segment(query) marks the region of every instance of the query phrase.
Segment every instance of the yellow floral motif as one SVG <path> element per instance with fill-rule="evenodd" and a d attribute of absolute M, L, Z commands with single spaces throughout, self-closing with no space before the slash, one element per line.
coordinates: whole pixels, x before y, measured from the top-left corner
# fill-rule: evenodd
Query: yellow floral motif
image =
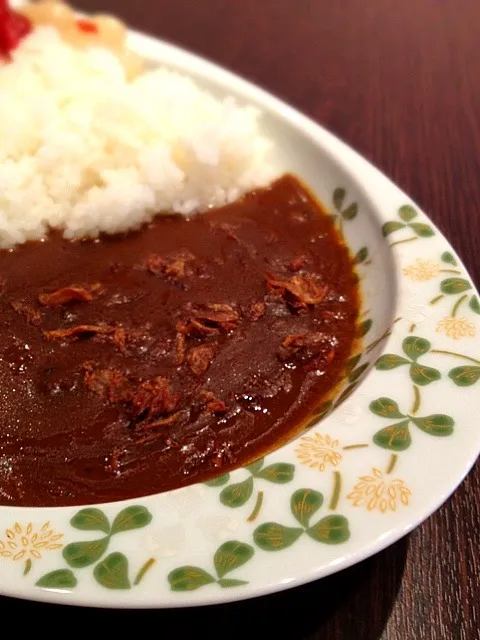
<path fill-rule="evenodd" d="M 342 458 L 341 454 L 337 450 L 340 446 L 339 441 L 331 438 L 328 434 L 324 435 L 316 433 L 312 436 L 306 436 L 301 438 L 300 443 L 296 450 L 297 456 L 301 463 L 309 465 L 312 468 L 318 468 L 321 473 L 330 465 L 334 467 L 338 466 Z"/>
<path fill-rule="evenodd" d="M 377 468 L 372 468 L 372 475 L 361 476 L 352 491 L 346 498 L 352 501 L 353 506 L 360 507 L 366 507 L 369 511 L 378 510 L 383 513 L 390 511 L 395 511 L 397 507 L 397 501 L 406 506 L 408 505 L 411 494 L 410 490 L 402 480 L 398 479 L 391 480 L 386 476 Z"/>
<path fill-rule="evenodd" d="M 456 340 L 465 337 L 474 337 L 476 332 L 475 330 L 475 326 L 465 317 L 458 318 L 453 316 L 448 316 L 439 321 L 437 325 L 437 332 L 446 334 L 447 336 Z"/>
<path fill-rule="evenodd" d="M 64 534 L 54 532 L 50 527 L 50 522 L 44 523 L 42 527 L 38 529 L 30 523 L 25 527 L 16 522 L 12 528 L 5 531 L 6 539 L 0 541 L 0 556 L 16 561 L 23 559 L 28 560 L 41 558 L 42 552 L 59 549 L 64 545 L 60 542 Z"/>
<path fill-rule="evenodd" d="M 403 269 L 404 274 L 410 279 L 416 281 L 425 281 L 430 280 L 436 277 L 440 271 L 440 267 L 439 263 L 429 260 L 424 260 L 420 258 L 412 264 Z"/>

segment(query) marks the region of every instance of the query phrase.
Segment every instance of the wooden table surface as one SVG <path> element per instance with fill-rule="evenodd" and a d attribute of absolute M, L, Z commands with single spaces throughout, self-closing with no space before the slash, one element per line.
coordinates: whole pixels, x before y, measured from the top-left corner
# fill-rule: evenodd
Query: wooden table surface
<path fill-rule="evenodd" d="M 78 0 L 78 6 L 86 10 L 115 12 L 133 26 L 179 44 L 209 58 L 246 77 L 288 101 L 348 142 L 386 173 L 421 205 L 454 245 L 479 286 L 480 262 L 477 249 L 480 239 L 480 0 Z M 212 640 L 228 638 L 363 640 L 471 640 L 480 639 L 480 469 L 478 465 L 451 499 L 414 533 L 373 558 L 329 578 L 276 595 L 235 604 L 187 610 L 133 612 L 129 611 L 73 610 L 6 599 L 0 602 L 20 631 L 28 618 L 54 638 L 80 627 L 85 634 L 104 628 L 112 639 L 116 629 L 137 638 L 155 635 L 162 640 L 190 640 L 204 633 Z M 63 619 L 62 628 L 55 629 L 55 619 Z"/>

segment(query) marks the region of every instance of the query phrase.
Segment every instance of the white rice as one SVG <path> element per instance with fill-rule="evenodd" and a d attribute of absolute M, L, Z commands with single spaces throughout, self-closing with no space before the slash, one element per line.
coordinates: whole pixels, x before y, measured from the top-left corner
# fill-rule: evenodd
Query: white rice
<path fill-rule="evenodd" d="M 76 50 L 62 41 L 56 31 L 50 28 L 39 28 L 16 49 L 13 63 L 0 65 L 0 247 L 6 247 L 45 236 L 49 227 L 63 229 L 65 237 L 74 238 L 119 232 L 138 226 L 160 212 L 191 214 L 210 206 L 219 206 L 231 201 L 247 190 L 268 183 L 274 176 L 268 156 L 270 143 L 259 131 L 257 109 L 237 106 L 232 98 L 217 99 L 197 86 L 191 79 L 164 68 L 146 72 L 131 83 L 126 82 L 123 70 L 116 57 L 105 49 Z"/>

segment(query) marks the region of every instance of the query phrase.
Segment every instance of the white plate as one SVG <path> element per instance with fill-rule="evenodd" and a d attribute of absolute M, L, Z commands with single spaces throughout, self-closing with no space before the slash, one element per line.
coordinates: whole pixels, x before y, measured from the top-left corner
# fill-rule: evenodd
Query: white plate
<path fill-rule="evenodd" d="M 344 402 L 294 441 L 255 464 L 212 482 L 142 499 L 101 505 L 97 508 L 0 508 L 0 594 L 59 603 L 112 607 L 178 607 L 240 600 L 281 590 L 326 576 L 360 561 L 398 540 L 435 511 L 459 484 L 473 464 L 480 450 L 480 432 L 473 417 L 480 414 L 480 304 L 475 288 L 448 242 L 411 200 L 365 160 L 318 125 L 260 89 L 210 63 L 163 42 L 131 32 L 130 46 L 154 64 L 164 64 L 189 74 L 214 91 L 236 96 L 240 102 L 257 105 L 263 112 L 265 129 L 279 147 L 279 167 L 301 176 L 331 211 L 357 258 L 364 297 L 363 315 L 364 349 L 352 363 L 349 378 L 344 381 Z"/>

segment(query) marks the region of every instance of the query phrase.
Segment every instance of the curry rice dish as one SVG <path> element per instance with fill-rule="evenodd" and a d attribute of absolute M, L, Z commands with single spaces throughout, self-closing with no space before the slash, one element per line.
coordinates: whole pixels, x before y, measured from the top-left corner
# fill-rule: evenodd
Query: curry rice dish
<path fill-rule="evenodd" d="M 359 287 L 350 255 L 331 220 L 296 177 L 276 175 L 269 153 L 274 145 L 260 131 L 258 110 L 210 95 L 190 79 L 168 69 L 146 70 L 142 60 L 127 49 L 125 25 L 107 15 L 80 20 L 66 4 L 47 0 L 27 6 L 18 14 L 0 0 L 0 423 L 0 505 L 53 506 L 99 503 L 151 494 L 210 479 L 264 455 L 297 434 L 338 387 L 354 345 L 359 307 Z"/>

